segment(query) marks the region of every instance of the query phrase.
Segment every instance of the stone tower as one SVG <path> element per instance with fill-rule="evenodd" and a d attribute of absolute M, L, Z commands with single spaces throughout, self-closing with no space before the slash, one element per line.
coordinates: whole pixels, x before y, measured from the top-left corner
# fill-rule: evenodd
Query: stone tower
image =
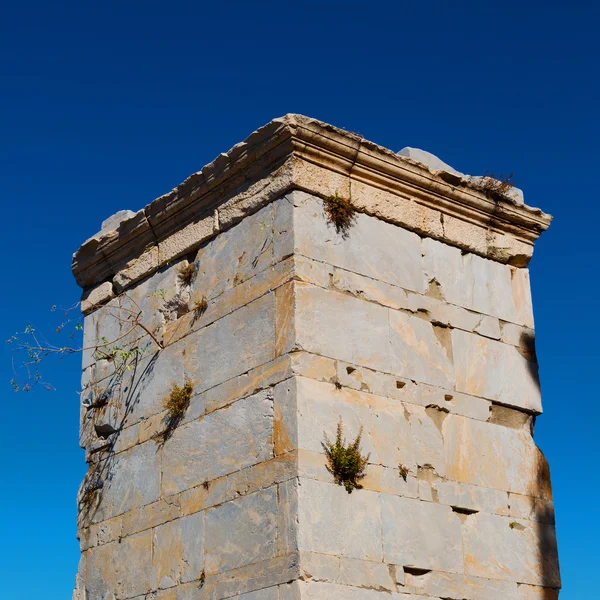
<path fill-rule="evenodd" d="M 397 154 L 350 133 L 301 115 L 276 119 L 139 212 L 119 212 L 74 254 L 73 272 L 84 293 L 81 307 L 85 313 L 81 441 L 90 468 L 79 493 L 79 533 L 82 554 L 74 598 L 78 600 L 389 600 L 547 600 L 556 598 L 560 584 L 548 467 L 532 436 L 534 419 L 542 412 L 535 351 L 528 264 L 536 238 L 549 226 L 550 216 L 524 204 L 520 192 L 492 180 L 467 177 L 426 153 L 409 148 Z M 334 435 L 341 416 L 348 440 L 362 431 L 362 452 L 370 455 L 362 488 L 349 493 L 328 472 L 322 441 Z M 179 416 L 164 410 L 175 386 L 192 391 L 189 404 Z M 357 210 L 346 227 L 331 219 L 326 207 L 348 202 Z"/>

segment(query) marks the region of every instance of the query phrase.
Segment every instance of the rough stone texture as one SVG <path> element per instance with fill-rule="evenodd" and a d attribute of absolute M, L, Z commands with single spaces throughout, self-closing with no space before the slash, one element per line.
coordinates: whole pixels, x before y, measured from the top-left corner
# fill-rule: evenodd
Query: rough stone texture
<path fill-rule="evenodd" d="M 400 157 L 354 135 L 293 114 L 273 122 L 141 211 L 117 216 L 74 257 L 74 273 L 83 287 L 84 339 L 80 441 L 89 467 L 78 496 L 81 557 L 74 600 L 323 600 L 555 600 L 560 586 L 548 466 L 532 437 L 533 416 L 542 412 L 527 265 L 534 241 L 550 217 L 508 198 L 489 199 L 473 180 L 420 154 Z M 323 449 L 324 434 L 332 438 L 341 417 L 347 441 L 362 433 L 361 452 L 370 455 L 361 488 L 349 493 L 332 479 Z M 334 195 L 350 200 L 359 211 L 346 235 L 339 235 L 323 210 L 323 199 Z M 189 404 L 176 419 L 169 416 L 164 401 L 187 381 L 193 386 Z"/>

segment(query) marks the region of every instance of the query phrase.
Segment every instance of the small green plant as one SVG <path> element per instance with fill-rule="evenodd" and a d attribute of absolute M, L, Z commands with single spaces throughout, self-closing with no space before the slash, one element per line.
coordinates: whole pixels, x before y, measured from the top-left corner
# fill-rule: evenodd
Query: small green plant
<path fill-rule="evenodd" d="M 405 466 L 403 464 L 399 464 L 398 466 L 400 475 L 406 483 L 407 479 L 407 476 L 409 472 L 409 469 Z"/>
<path fill-rule="evenodd" d="M 323 207 L 329 223 L 335 227 L 337 233 L 342 235 L 343 238 L 347 238 L 349 234 L 349 230 L 353 224 L 356 217 L 356 211 L 350 201 L 340 197 L 336 191 L 335 196 L 329 196 L 323 199 Z"/>
<path fill-rule="evenodd" d="M 184 415 L 189 405 L 193 390 L 193 384 L 187 379 L 182 387 L 175 384 L 172 385 L 170 393 L 164 400 L 164 407 L 167 412 L 168 420 L 178 422 Z"/>
<path fill-rule="evenodd" d="M 181 282 L 189 286 L 194 278 L 195 272 L 195 265 L 192 261 L 192 263 L 187 264 L 187 266 L 181 266 L 178 271 L 178 276 Z"/>
<path fill-rule="evenodd" d="M 325 433 L 323 445 L 327 459 L 327 469 L 333 476 L 336 483 L 345 487 L 349 494 L 355 489 L 362 489 L 360 482 L 365 476 L 365 471 L 368 461 L 370 455 L 365 456 L 361 455 L 360 446 L 363 428 L 361 427 L 358 434 L 353 443 L 347 444 L 343 436 L 343 422 L 341 416 L 337 428 L 335 441 L 331 442 Z"/>

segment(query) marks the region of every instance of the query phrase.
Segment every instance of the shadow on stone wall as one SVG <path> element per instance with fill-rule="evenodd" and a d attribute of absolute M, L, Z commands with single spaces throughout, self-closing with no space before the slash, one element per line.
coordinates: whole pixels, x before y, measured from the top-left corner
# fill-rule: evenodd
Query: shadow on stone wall
<path fill-rule="evenodd" d="M 555 520 L 549 465 L 542 452 L 539 448 L 539 460 L 535 479 L 532 483 L 530 495 L 533 499 L 532 513 L 531 517 L 535 523 L 538 546 L 541 584 L 546 588 L 543 600 L 557 600 L 559 592 L 560 582 L 557 544 L 555 528 Z M 520 339 L 520 352 L 526 358 L 531 377 L 537 386 L 541 390 L 535 343 L 535 337 L 533 333 L 522 333 Z M 535 415 L 532 420 L 531 432 L 533 437 L 535 420 Z"/>
<path fill-rule="evenodd" d="M 129 366 L 129 370 L 124 370 L 119 373 L 116 372 L 109 377 L 103 392 L 107 399 L 104 405 L 92 408 L 95 412 L 91 419 L 98 439 L 85 447 L 89 466 L 78 496 L 78 518 L 79 528 L 90 527 L 102 505 L 105 492 L 112 482 L 117 458 L 115 451 L 118 447 L 127 420 L 141 399 L 144 381 L 153 373 L 159 354 L 158 350 L 147 359 L 142 360 L 136 357 Z M 142 369 L 141 362 L 146 362 Z"/>

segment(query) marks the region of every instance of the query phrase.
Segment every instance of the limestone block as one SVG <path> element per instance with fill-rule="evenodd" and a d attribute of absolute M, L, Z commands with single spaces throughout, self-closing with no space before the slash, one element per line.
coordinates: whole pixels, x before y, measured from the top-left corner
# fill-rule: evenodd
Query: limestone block
<path fill-rule="evenodd" d="M 187 300 L 190 296 L 182 297 L 183 285 L 179 276 L 179 268 L 187 263 L 179 262 L 159 270 L 150 277 L 132 286 L 123 294 L 119 297 L 122 307 L 120 313 L 112 312 L 118 318 L 125 319 L 131 316 L 137 316 L 141 310 L 140 321 L 153 333 L 160 339 L 166 322 L 173 320 L 182 312 L 187 311 Z M 131 340 L 135 340 L 148 335 L 138 327 L 132 330 Z M 128 329 L 128 323 L 122 323 L 122 331 Z"/>
<path fill-rule="evenodd" d="M 273 264 L 273 205 L 268 205 L 216 237 L 198 250 L 195 261 L 197 271 L 192 283 L 192 294 L 205 296 L 208 300 L 214 298 L 250 278 Z"/>
<path fill-rule="evenodd" d="M 310 259 L 302 255 L 294 254 L 294 271 L 296 279 L 325 288 L 330 287 L 336 269 L 331 265 Z M 365 278 L 357 275 L 361 279 Z M 374 282 L 376 280 L 369 280 Z"/>
<path fill-rule="evenodd" d="M 479 397 L 458 393 L 453 390 L 448 390 L 443 388 L 425 385 L 420 385 L 416 387 L 418 403 L 427 407 L 432 405 L 439 407 L 443 410 L 482 421 L 486 421 L 490 418 L 491 402 Z"/>
<path fill-rule="evenodd" d="M 184 226 L 170 235 L 159 243 L 159 256 L 161 263 L 167 265 L 176 259 L 197 249 L 199 245 L 213 237 L 216 232 L 216 221 L 214 211 L 210 211 L 196 217 L 190 222 L 186 222 Z"/>
<path fill-rule="evenodd" d="M 555 532 L 553 525 L 541 524 L 523 520 L 516 521 L 509 517 L 477 513 L 467 518 L 463 528 L 463 535 L 465 559 L 465 571 L 467 575 L 492 579 L 498 579 L 536 585 L 554 587 L 560 586 Z"/>
<path fill-rule="evenodd" d="M 430 569 L 455 573 L 463 573 L 463 555 L 460 518 L 449 507 L 413 499 L 381 494 L 381 509 L 383 529 L 383 545 L 384 561 L 420 569 Z"/>
<path fill-rule="evenodd" d="M 117 229 L 121 222 L 135 216 L 136 213 L 130 210 L 120 210 L 115 213 L 106 219 L 102 222 L 100 234 L 113 230 Z"/>
<path fill-rule="evenodd" d="M 471 511 L 481 511 L 504 515 L 508 515 L 508 493 L 504 491 L 461 483 L 454 481 L 445 481 L 439 480 L 431 483 L 437 499 L 439 503 Z"/>
<path fill-rule="evenodd" d="M 295 283 L 296 299 L 296 344 L 302 349 L 321 355 L 390 372 L 388 309 L 336 292 L 300 283 Z"/>
<path fill-rule="evenodd" d="M 235 597 L 235 600 L 279 600 L 278 586 L 273 586 L 268 588 L 246 593 L 240 595 Z"/>
<path fill-rule="evenodd" d="M 461 250 L 429 238 L 423 239 L 424 265 L 427 282 L 435 281 L 444 300 L 451 303 L 483 314 L 492 316 L 521 325 L 533 326 L 532 308 L 527 270 L 508 266 L 473 254 L 462 254 Z"/>
<path fill-rule="evenodd" d="M 113 285 L 110 281 L 106 281 L 91 289 L 84 292 L 81 301 L 81 309 L 82 313 L 86 314 L 94 309 L 98 306 L 110 300 L 114 295 Z"/>
<path fill-rule="evenodd" d="M 454 381 L 454 370 L 451 359 L 451 353 L 447 331 L 435 327 L 425 320 L 396 311 L 390 311 L 390 321 L 391 372 L 421 382 L 448 388 L 452 388 Z"/>
<path fill-rule="evenodd" d="M 377 562 L 382 560 L 381 541 L 381 521 L 378 494 L 367 490 L 360 490 L 349 494 L 342 486 L 308 479 L 300 479 L 298 503 L 298 538 L 299 550 L 328 554 Z"/>
<path fill-rule="evenodd" d="M 366 277 L 343 269 L 335 268 L 333 270 L 332 284 L 335 288 L 353 295 L 376 303 L 396 309 L 405 309 L 409 307 L 409 301 L 406 291 L 399 287 L 370 277 Z M 311 281 L 318 284 L 320 283 L 313 277 Z"/>
<path fill-rule="evenodd" d="M 297 519 L 298 511 L 298 479 L 295 477 L 286 480 L 278 485 L 277 539 L 277 555 L 289 555 L 298 553 L 298 523 Z M 294 476 L 298 475 L 297 465 L 294 463 Z"/>
<path fill-rule="evenodd" d="M 340 573 L 340 558 L 333 555 L 321 554 L 310 552 L 300 552 L 300 564 L 303 578 L 306 580 L 314 579 L 315 580 L 335 582 L 338 578 Z"/>
<path fill-rule="evenodd" d="M 112 281 L 116 292 L 120 293 L 137 282 L 140 281 L 158 269 L 161 264 L 161 258 L 158 244 L 150 247 L 138 256 L 133 258 L 116 273 Z"/>
<path fill-rule="evenodd" d="M 169 588 L 177 584 L 192 581 L 200 578 L 204 567 L 204 512 L 199 512 L 164 524 L 154 529 L 152 565 L 153 569 L 152 578 L 152 589 L 158 589 Z"/>
<path fill-rule="evenodd" d="M 295 252 L 311 258 L 356 273 L 403 288 L 421 293 L 425 290 L 421 261 L 421 238 L 414 233 L 362 213 L 358 213 L 347 237 L 338 234 L 333 226 L 328 224 L 321 200 L 305 194 L 303 201 L 299 201 L 297 195 L 294 216 Z"/>
<path fill-rule="evenodd" d="M 121 397 L 125 407 L 124 425 L 130 425 L 143 419 L 147 419 L 164 411 L 164 401 L 168 396 L 173 385 L 183 386 L 185 381 L 183 346 L 180 344 L 171 346 L 152 353 L 145 357 L 132 362 L 130 371 L 125 371 L 123 377 L 117 379 L 114 386 L 115 394 Z"/>
<path fill-rule="evenodd" d="M 298 448 L 298 419 L 296 395 L 296 378 L 291 378 L 276 385 L 273 390 L 274 404 L 273 439 L 274 454 L 278 456 Z"/>
<path fill-rule="evenodd" d="M 437 596 L 445 598 L 459 598 L 463 600 L 520 600 L 517 595 L 517 584 L 513 582 L 464 576 L 465 575 L 432 571 L 419 575 L 406 575 L 406 585 L 412 588 L 418 593 L 428 596 Z"/>
<path fill-rule="evenodd" d="M 537 364 L 522 355 L 516 347 L 461 331 L 455 329 L 452 333 L 452 344 L 456 377 L 456 387 L 459 392 L 491 399 L 510 406 L 514 406 L 538 413 L 542 410 L 540 389 Z"/>
<path fill-rule="evenodd" d="M 99 546 L 86 552 L 85 581 L 86 597 L 95 600 L 112 600 L 116 598 L 131 598 L 151 591 L 152 587 L 151 579 L 152 561 L 152 531 L 150 530 L 125 538 L 121 541 Z"/>
<path fill-rule="evenodd" d="M 310 580 L 306 582 L 298 582 L 297 587 L 299 595 L 299 599 L 316 600 L 322 600 L 326 598 L 330 600 L 440 600 L 440 598 L 406 593 L 398 593 L 394 592 L 390 593 L 384 590 L 368 589 L 343 585 L 333 583 L 314 581 Z"/>
<path fill-rule="evenodd" d="M 294 255 L 294 244 L 295 232 L 293 224 L 293 217 L 297 198 L 305 193 L 293 190 L 276 200 L 274 204 L 273 225 L 273 247 L 274 263 Z"/>
<path fill-rule="evenodd" d="M 477 421 L 450 414 L 443 424 L 443 433 L 446 456 L 447 477 L 459 482 L 521 494 L 544 498 L 551 498 L 550 484 L 546 461 L 534 442 L 529 431 L 509 428 Z"/>
<path fill-rule="evenodd" d="M 159 498 L 160 489 L 160 458 L 155 442 L 146 442 L 127 451 L 101 461 L 95 471 L 97 478 L 103 483 L 103 487 L 99 490 L 100 502 L 98 510 L 93 514 L 93 521 L 98 522 L 154 502 Z"/>
<path fill-rule="evenodd" d="M 559 596 L 558 590 L 548 587 L 533 586 L 525 584 L 520 584 L 518 587 L 518 600 L 558 600 Z"/>
<path fill-rule="evenodd" d="M 325 433 L 333 439 L 340 416 L 343 420 L 345 435 L 349 440 L 353 439 L 363 427 L 362 446 L 362 454 L 370 454 L 370 463 L 389 467 L 397 472 L 399 463 L 407 466 L 414 474 L 418 465 L 431 464 L 442 474 L 446 471 L 441 434 L 423 407 L 405 404 L 393 399 L 389 399 L 345 388 L 338 390 L 334 385 L 297 376 L 298 447 L 317 453 L 323 453 L 322 444 Z"/>
<path fill-rule="evenodd" d="M 295 285 L 292 281 L 283 285 L 275 290 L 275 352 L 276 356 L 280 356 L 286 353 L 290 352 L 296 348 L 296 306 Z"/>
<path fill-rule="evenodd" d="M 266 295 L 196 332 L 186 338 L 186 351 L 184 357 L 185 372 L 195 383 L 195 392 L 201 392 L 271 360 L 275 357 L 274 294 Z"/>
<path fill-rule="evenodd" d="M 380 562 L 372 562 L 342 557 L 340 560 L 340 572 L 338 582 L 342 584 L 381 591 L 395 591 L 395 583 L 390 574 L 390 570 L 387 564 Z"/>
<path fill-rule="evenodd" d="M 205 520 L 205 556 L 207 576 L 261 561 L 276 556 L 277 520 L 277 489 L 273 487 L 237 499 L 207 510 Z"/>
<path fill-rule="evenodd" d="M 289 367 L 288 356 L 283 356 L 250 370 L 243 374 L 232 378 L 193 397 L 189 408 L 184 417 L 183 422 L 194 420 L 205 414 L 224 407 L 239 399 L 244 398 L 264 389 L 271 387 L 293 375 Z"/>
<path fill-rule="evenodd" d="M 103 307 L 85 316 L 84 321 L 82 363 L 82 369 L 85 369 L 95 364 L 96 360 L 95 351 L 98 345 L 103 343 L 102 338 L 106 338 L 107 342 L 111 344 L 117 343 L 121 335 L 121 323 L 110 314 L 113 309 L 118 311 L 119 299 L 114 299 Z"/>
<path fill-rule="evenodd" d="M 522 519 L 526 519 L 554 524 L 554 507 L 552 501 L 547 499 L 511 493 L 508 499 L 509 510 L 508 515 Z"/>
<path fill-rule="evenodd" d="M 273 403 L 270 391 L 263 391 L 210 414 L 199 420 L 179 426 L 164 444 L 162 467 L 162 488 L 164 494 L 173 494 L 184 490 L 248 466 L 267 460 L 272 456 L 273 441 Z"/>
<path fill-rule="evenodd" d="M 156 502 L 128 512 L 124 514 L 121 518 L 122 527 L 119 533 L 124 537 L 164 523 L 180 517 L 178 498 L 170 498 L 168 499 L 161 499 Z"/>

